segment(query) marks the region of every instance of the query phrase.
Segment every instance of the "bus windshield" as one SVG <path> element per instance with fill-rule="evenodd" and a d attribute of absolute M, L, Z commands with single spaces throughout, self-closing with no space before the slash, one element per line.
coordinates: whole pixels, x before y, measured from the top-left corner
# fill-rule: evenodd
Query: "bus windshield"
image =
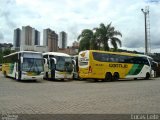
<path fill-rule="evenodd" d="M 72 58 L 70 57 L 59 56 L 55 56 L 56 60 L 57 60 L 56 69 L 56 70 L 61 71 L 72 72 L 73 70 L 72 62 Z"/>
<path fill-rule="evenodd" d="M 43 59 L 37 58 L 24 58 L 23 61 L 22 67 L 22 71 L 29 72 L 35 72 L 39 73 L 43 71 Z"/>

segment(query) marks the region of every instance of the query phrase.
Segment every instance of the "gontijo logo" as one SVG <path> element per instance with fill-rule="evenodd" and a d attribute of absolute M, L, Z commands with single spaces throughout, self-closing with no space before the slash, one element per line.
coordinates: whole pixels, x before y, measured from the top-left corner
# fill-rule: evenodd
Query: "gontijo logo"
<path fill-rule="evenodd" d="M 80 57 L 85 57 L 86 53 L 87 52 L 84 52 L 80 54 L 82 56 Z"/>

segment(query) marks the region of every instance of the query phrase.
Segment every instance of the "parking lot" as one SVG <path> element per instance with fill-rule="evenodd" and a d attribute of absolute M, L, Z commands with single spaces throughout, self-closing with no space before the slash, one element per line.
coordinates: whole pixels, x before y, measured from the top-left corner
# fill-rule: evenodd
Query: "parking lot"
<path fill-rule="evenodd" d="M 127 80 L 112 82 L 104 82 L 82 81 L 75 80 L 71 81 L 51 81 L 43 80 L 42 82 L 28 81 L 16 81 L 12 79 L 8 78 L 4 78 L 0 72 L 0 114 L 22 114 L 20 113 L 27 114 L 39 114 L 43 113 L 46 114 L 59 114 L 57 113 L 66 114 L 92 114 L 98 113 L 96 114 L 103 113 L 113 114 L 140 113 L 148 113 L 152 114 L 156 113 L 160 113 L 160 78 L 156 78 L 149 80 Z"/>

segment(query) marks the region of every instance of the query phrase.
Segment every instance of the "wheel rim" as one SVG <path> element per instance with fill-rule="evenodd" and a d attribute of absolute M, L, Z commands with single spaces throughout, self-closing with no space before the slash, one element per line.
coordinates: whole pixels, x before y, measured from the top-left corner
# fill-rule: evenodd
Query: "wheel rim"
<path fill-rule="evenodd" d="M 107 73 L 106 76 L 105 81 L 111 81 L 112 79 L 112 75 L 109 73 Z"/>
<path fill-rule="evenodd" d="M 119 77 L 118 73 L 115 73 L 114 75 L 114 79 L 116 82 L 119 78 Z"/>

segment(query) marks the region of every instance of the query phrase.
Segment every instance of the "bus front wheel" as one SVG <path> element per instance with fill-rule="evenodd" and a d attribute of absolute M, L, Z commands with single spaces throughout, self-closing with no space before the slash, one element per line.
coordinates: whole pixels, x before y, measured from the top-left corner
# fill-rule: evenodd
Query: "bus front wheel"
<path fill-rule="evenodd" d="M 109 71 L 108 73 L 106 73 L 105 77 L 105 81 L 112 81 L 112 75 Z"/>
<path fill-rule="evenodd" d="M 49 80 L 48 79 L 48 72 L 46 72 L 45 75 L 45 79 Z"/>
<path fill-rule="evenodd" d="M 148 73 L 146 73 L 146 75 L 145 79 L 149 80 L 148 79 L 150 78 L 150 74 Z"/>
<path fill-rule="evenodd" d="M 7 76 L 7 75 L 6 71 L 3 72 L 5 79 Z"/>
<path fill-rule="evenodd" d="M 15 72 L 15 80 L 19 81 L 20 80 L 17 74 Z"/>

